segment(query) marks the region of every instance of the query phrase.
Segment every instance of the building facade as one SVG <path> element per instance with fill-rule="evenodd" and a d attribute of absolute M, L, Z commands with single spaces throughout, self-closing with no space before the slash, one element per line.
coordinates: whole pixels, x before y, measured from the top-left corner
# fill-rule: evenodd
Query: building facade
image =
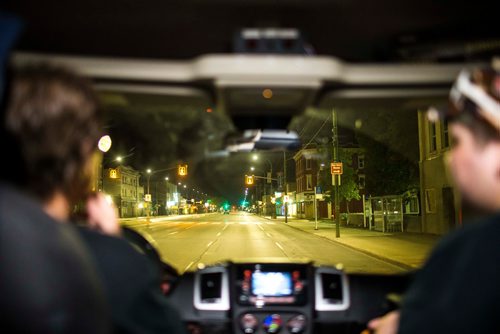
<path fill-rule="evenodd" d="M 315 217 L 314 210 L 314 201 L 315 187 L 317 187 L 319 183 L 320 173 L 323 168 L 320 161 L 318 149 L 314 148 L 315 149 L 303 149 L 297 152 L 294 157 L 295 163 L 296 183 L 295 206 L 295 213 L 298 218 L 304 218 L 311 219 Z M 318 195 L 317 206 L 318 218 L 331 218 L 332 212 L 331 205 L 322 195 Z"/>
<path fill-rule="evenodd" d="M 299 150 L 294 156 L 296 176 L 296 214 L 298 218 L 305 218 L 310 219 L 314 218 L 314 208 L 315 186 L 317 191 L 317 206 L 318 218 L 331 218 L 335 213 L 331 201 L 326 200 L 331 197 L 330 190 L 331 189 L 330 162 L 324 162 L 318 149 L 313 148 Z M 349 222 L 363 224 L 363 197 L 365 193 L 364 156 L 362 148 L 341 148 L 342 151 L 347 153 L 351 158 L 347 165 L 355 171 L 353 177 L 358 186 L 360 199 L 354 199 L 349 202 L 345 201 L 340 201 L 340 213 L 349 213 Z M 321 185 L 321 175 L 328 175 L 326 184 Z"/>
<path fill-rule="evenodd" d="M 450 179 L 447 174 L 445 164 L 445 158 L 446 154 L 450 149 L 450 138 L 447 122 L 441 120 L 435 123 L 429 121 L 425 112 L 419 112 L 418 118 L 419 132 L 420 159 L 419 163 L 420 181 L 421 225 L 422 232 L 434 234 L 444 234 L 457 226 L 461 213 L 461 209 L 453 186 Z"/>
<path fill-rule="evenodd" d="M 168 215 L 173 214 L 177 214 L 179 210 L 180 196 L 177 189 L 177 185 L 169 182 L 167 182 L 166 185 L 166 201 L 165 205 L 166 209 L 166 214 Z"/>
<path fill-rule="evenodd" d="M 135 217 L 140 215 L 143 204 L 144 189 L 140 184 L 140 173 L 131 167 L 120 165 L 115 168 L 108 168 L 104 170 L 103 179 L 103 191 L 112 197 L 114 204 L 117 206 L 120 217 Z"/>

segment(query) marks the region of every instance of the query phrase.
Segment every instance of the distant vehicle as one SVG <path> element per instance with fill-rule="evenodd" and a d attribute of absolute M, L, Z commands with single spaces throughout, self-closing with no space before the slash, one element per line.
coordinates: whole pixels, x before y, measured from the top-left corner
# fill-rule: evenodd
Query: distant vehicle
<path fill-rule="evenodd" d="M 223 214 L 228 214 L 231 212 L 229 210 L 225 210 L 224 209 Z"/>

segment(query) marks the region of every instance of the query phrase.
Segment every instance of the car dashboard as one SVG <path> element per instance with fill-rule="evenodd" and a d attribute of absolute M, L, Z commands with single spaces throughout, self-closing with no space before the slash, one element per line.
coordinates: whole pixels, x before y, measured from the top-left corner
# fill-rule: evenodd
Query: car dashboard
<path fill-rule="evenodd" d="M 317 266 L 312 263 L 267 263 L 250 262 L 246 263 L 227 263 L 201 269 L 195 272 L 188 272 L 181 276 L 169 299 L 179 311 L 183 320 L 192 333 L 339 333 L 359 333 L 369 320 L 388 311 L 387 295 L 391 293 L 403 293 L 408 284 L 411 275 L 382 275 L 348 274 L 339 268 L 326 266 Z"/>

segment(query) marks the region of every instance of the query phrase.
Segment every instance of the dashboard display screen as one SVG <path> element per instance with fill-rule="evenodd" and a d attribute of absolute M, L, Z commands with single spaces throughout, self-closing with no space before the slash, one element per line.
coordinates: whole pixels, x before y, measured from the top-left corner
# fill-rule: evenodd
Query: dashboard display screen
<path fill-rule="evenodd" d="M 267 296 L 271 297 L 288 296 L 293 294 L 292 286 L 292 278 L 290 272 L 266 272 L 256 271 L 252 273 L 252 294 L 258 296 Z"/>

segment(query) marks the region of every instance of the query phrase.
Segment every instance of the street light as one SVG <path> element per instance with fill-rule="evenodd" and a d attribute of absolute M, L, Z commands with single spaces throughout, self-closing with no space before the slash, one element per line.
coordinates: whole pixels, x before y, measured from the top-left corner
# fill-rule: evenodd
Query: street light
<path fill-rule="evenodd" d="M 250 166 L 250 170 L 253 171 L 256 169 L 252 166 L 251 168 Z"/>
<path fill-rule="evenodd" d="M 121 156 L 119 156 L 115 159 L 117 160 L 115 161 L 122 162 L 122 160 L 123 160 Z"/>
<path fill-rule="evenodd" d="M 147 175 L 147 184 L 148 190 L 147 192 L 150 199 L 151 201 L 150 188 L 150 177 L 152 172 L 151 169 L 148 168 L 146 171 Z M 150 209 L 151 202 L 147 202 L 147 219 L 149 223 Z"/>
<path fill-rule="evenodd" d="M 169 181 L 169 177 L 165 177 L 165 180 L 168 181 Z"/>
<path fill-rule="evenodd" d="M 270 171 L 272 175 L 273 165 L 272 167 L 272 162 L 268 159 L 264 158 L 265 161 L 269 164 L 270 168 Z M 259 156 L 256 154 L 255 153 L 252 157 L 252 160 L 256 161 L 259 160 Z M 253 168 L 252 166 L 251 168 Z"/>
<path fill-rule="evenodd" d="M 146 171 L 148 175 L 147 181 L 148 183 L 148 194 L 150 194 L 150 181 L 151 171 L 152 173 L 151 169 L 147 169 Z"/>
<path fill-rule="evenodd" d="M 111 147 L 112 143 L 111 137 L 109 135 L 105 135 L 101 137 L 98 142 L 98 147 L 100 151 L 104 153 L 108 152 Z"/>
<path fill-rule="evenodd" d="M 272 162 L 268 159 L 263 159 L 266 160 L 269 165 L 271 178 L 272 178 L 272 174 L 273 168 Z M 255 153 L 252 157 L 252 160 L 256 161 L 259 160 L 259 156 L 256 154 Z M 270 194 L 272 197 L 273 192 L 272 181 L 271 179 L 270 186 Z M 275 218 L 275 208 L 272 212 L 272 217 Z M 266 202 L 266 209 L 267 207 L 267 200 Z M 264 191 L 265 189 L 265 184 L 264 186 Z M 267 175 L 266 176 L 267 178 Z M 267 209 L 266 210 L 267 212 Z"/>

